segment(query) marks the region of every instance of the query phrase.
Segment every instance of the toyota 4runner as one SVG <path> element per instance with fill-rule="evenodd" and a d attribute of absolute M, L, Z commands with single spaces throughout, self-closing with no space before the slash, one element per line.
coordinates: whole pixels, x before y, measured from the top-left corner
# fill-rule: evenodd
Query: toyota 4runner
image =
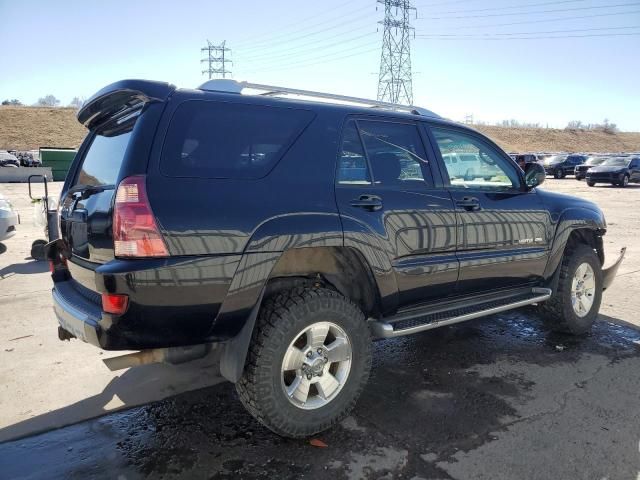
<path fill-rule="evenodd" d="M 624 254 L 608 269 L 603 269 L 605 220 L 599 208 L 591 202 L 538 189 L 545 175 L 541 165 L 529 164 L 525 173 L 487 137 L 420 108 L 233 81 L 211 81 L 192 91 L 152 81 L 126 80 L 109 85 L 86 102 L 77 118 L 89 130 L 64 183 L 59 209 L 60 237 L 46 246 L 54 283 L 53 298 L 61 339 L 77 338 L 106 350 L 140 350 L 114 361 L 113 368 L 159 360 L 178 362 L 200 357 L 218 343 L 222 376 L 235 383 L 241 402 L 259 421 L 278 434 L 294 437 L 308 436 L 334 425 L 352 409 L 370 374 L 372 339 L 397 337 L 537 303 L 542 318 L 551 328 L 575 334 L 588 332 L 598 313 L 603 290 L 611 283 Z M 464 172 L 445 159 L 467 158 Z"/>

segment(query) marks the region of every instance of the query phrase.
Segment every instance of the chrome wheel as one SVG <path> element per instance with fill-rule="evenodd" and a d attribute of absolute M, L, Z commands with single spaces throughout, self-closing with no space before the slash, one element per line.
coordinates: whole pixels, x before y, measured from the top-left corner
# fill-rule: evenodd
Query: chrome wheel
<path fill-rule="evenodd" d="M 283 360 L 281 370 L 281 378 L 282 386 L 287 397 L 292 404 L 299 408 L 310 410 L 320 408 L 336 398 L 346 382 L 351 368 L 352 358 L 352 348 L 350 340 L 345 331 L 336 324 L 328 322 L 317 322 L 307 327 L 298 334 L 288 347 Z"/>
<path fill-rule="evenodd" d="M 596 286 L 596 282 L 593 269 L 590 264 L 585 262 L 580 265 L 576 270 L 572 281 L 571 292 L 571 298 L 573 309 L 577 316 L 584 317 L 590 312 L 594 301 Z"/>
<path fill-rule="evenodd" d="M 626 174 L 623 178 L 622 185 L 623 187 L 627 187 L 629 183 L 629 178 Z"/>

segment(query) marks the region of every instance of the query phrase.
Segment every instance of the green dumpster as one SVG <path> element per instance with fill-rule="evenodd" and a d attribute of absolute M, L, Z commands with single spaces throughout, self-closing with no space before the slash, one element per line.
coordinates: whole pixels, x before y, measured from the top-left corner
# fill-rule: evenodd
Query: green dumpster
<path fill-rule="evenodd" d="M 77 151 L 73 149 L 43 147 L 39 149 L 42 165 L 46 167 L 51 167 L 54 181 L 64 181 Z"/>

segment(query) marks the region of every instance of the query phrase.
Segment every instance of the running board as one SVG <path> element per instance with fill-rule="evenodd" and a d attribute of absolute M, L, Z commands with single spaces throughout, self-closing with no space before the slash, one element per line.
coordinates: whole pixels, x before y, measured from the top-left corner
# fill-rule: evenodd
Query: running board
<path fill-rule="evenodd" d="M 482 317 L 545 301 L 551 297 L 553 290 L 546 288 L 533 288 L 529 291 L 514 296 L 492 299 L 487 299 L 476 304 L 443 310 L 435 310 L 427 308 L 407 314 L 403 314 L 380 321 L 375 320 L 370 322 L 370 327 L 374 336 L 380 338 L 391 338 L 411 334 Z"/>

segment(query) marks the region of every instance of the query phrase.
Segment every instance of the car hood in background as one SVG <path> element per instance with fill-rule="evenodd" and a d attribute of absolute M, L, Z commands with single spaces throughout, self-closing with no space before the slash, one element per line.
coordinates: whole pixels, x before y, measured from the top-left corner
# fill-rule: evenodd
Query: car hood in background
<path fill-rule="evenodd" d="M 596 173 L 613 173 L 625 170 L 627 168 L 624 166 L 617 166 L 611 165 L 605 166 L 599 165 L 601 166 L 595 166 L 589 169 L 589 172 Z"/>

